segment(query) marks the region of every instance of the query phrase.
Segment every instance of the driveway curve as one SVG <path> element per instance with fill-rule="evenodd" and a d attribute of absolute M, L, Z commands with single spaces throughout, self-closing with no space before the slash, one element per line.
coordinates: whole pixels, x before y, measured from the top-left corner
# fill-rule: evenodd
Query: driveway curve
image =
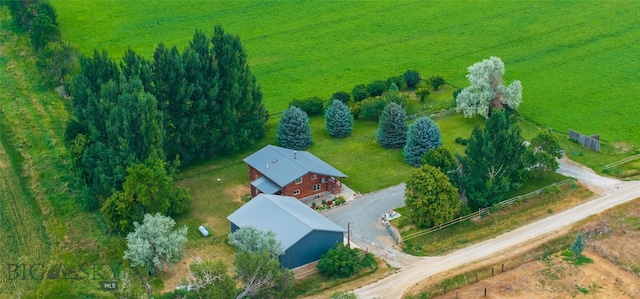
<path fill-rule="evenodd" d="M 541 237 L 559 230 L 581 220 L 623 203 L 640 198 L 640 182 L 622 182 L 618 180 L 599 176 L 589 169 L 571 161 L 565 160 L 560 162 L 559 173 L 573 177 L 586 184 L 595 187 L 604 189 L 605 193 L 596 199 L 546 218 L 519 228 L 489 240 L 484 241 L 440 257 L 417 258 L 398 272 L 376 282 L 360 288 L 354 291 L 360 298 L 402 298 L 403 293 L 411 286 L 433 275 L 484 259 L 531 240 Z"/>
<path fill-rule="evenodd" d="M 370 251 L 375 254 L 382 257 L 393 267 L 404 267 L 415 261 L 419 260 L 419 258 L 400 252 L 396 247 L 391 237 L 386 228 L 378 219 L 384 212 L 400 207 L 404 206 L 404 196 L 405 184 L 398 185 L 360 196 L 348 202 L 344 205 L 320 212 L 325 216 L 340 226 L 351 231 L 351 241 L 364 250 Z"/>

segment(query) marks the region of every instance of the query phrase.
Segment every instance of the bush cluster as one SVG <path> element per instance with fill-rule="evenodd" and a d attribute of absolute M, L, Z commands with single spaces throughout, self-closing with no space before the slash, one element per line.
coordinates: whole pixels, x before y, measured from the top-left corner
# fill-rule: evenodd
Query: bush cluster
<path fill-rule="evenodd" d="M 325 254 L 321 258 L 317 265 L 317 268 L 321 274 L 329 278 L 345 278 L 353 275 L 365 268 L 374 267 L 376 263 L 375 259 L 371 253 L 365 253 L 361 250 L 356 248 L 352 249 L 342 244 L 338 244 L 335 248 L 331 249 Z"/>
<path fill-rule="evenodd" d="M 294 106 L 299 108 L 303 111 L 307 113 L 308 117 L 309 116 L 323 115 L 323 100 L 316 96 L 306 99 L 302 100 L 294 99 L 291 103 L 290 101 L 289 107 Z"/>

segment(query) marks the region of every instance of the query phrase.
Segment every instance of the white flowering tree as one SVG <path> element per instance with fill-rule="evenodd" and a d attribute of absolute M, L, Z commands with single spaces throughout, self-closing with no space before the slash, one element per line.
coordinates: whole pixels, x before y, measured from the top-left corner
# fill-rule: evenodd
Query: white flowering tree
<path fill-rule="evenodd" d="M 520 81 L 515 80 L 508 86 L 503 86 L 503 76 L 505 71 L 504 64 L 499 57 L 491 57 L 476 63 L 468 68 L 469 74 L 466 76 L 470 83 L 470 86 L 466 87 L 457 95 L 456 100 L 457 110 L 463 112 L 466 117 L 472 117 L 476 114 L 480 114 L 486 118 L 490 117 L 490 110 L 494 108 L 509 108 L 516 111 L 522 100 L 522 85 Z"/>

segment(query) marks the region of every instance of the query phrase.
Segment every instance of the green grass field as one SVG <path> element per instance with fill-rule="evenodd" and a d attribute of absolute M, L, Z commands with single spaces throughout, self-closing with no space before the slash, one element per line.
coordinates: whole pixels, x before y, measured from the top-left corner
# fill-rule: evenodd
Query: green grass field
<path fill-rule="evenodd" d="M 105 49 L 118 60 L 128 46 L 149 58 L 158 42 L 184 47 L 197 28 L 211 34 L 214 24 L 222 24 L 226 30 L 241 37 L 249 56 L 252 68 L 264 90 L 267 109 L 280 112 L 291 99 L 318 96 L 327 98 L 334 92 L 342 90 L 350 92 L 354 85 L 400 74 L 408 69 L 418 69 L 425 79 L 432 75 L 440 75 L 457 87 L 466 87 L 466 68 L 475 62 L 493 55 L 502 58 L 506 66 L 506 81 L 520 79 L 524 85 L 523 103 L 519 112 L 540 124 L 562 131 L 572 128 L 586 134 L 600 133 L 602 140 L 640 144 L 640 111 L 637 72 L 640 67 L 640 2 L 627 0 L 617 1 L 480 1 L 333 1 L 329 2 L 257 1 L 228 2 L 218 1 L 92 1 L 88 2 L 53 0 L 64 37 L 78 45 L 84 53 L 90 53 L 94 48 Z"/>
<path fill-rule="evenodd" d="M 13 31 L 5 29 L 13 27 L 7 10 L 3 7 L 0 13 L 0 88 L 0 229 L 0 257 L 3 267 L 8 263 L 42 263 L 45 268 L 63 264 L 68 267 L 96 263 L 122 263 L 121 255 L 123 240 L 113 236 L 106 236 L 97 215 L 84 212 L 76 202 L 77 194 L 73 188 L 73 175 L 69 164 L 70 160 L 62 139 L 68 115 L 66 101 L 40 84 L 42 80 L 38 72 L 27 35 L 16 35 Z M 14 296 L 20 293 L 25 297 L 42 298 L 88 297 L 102 298 L 110 295 L 101 291 L 98 281 L 45 280 L 41 282 L 31 279 L 5 281 L 8 277 L 3 274 L 0 278 L 0 297 Z"/>

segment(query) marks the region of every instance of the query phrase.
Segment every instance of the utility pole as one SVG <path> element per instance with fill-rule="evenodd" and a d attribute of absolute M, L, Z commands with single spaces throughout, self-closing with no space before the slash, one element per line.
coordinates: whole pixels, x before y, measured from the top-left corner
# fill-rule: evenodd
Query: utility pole
<path fill-rule="evenodd" d="M 347 238 L 348 243 L 348 247 L 351 248 L 350 245 L 350 235 L 351 231 L 350 230 L 350 222 L 348 222 Z"/>

